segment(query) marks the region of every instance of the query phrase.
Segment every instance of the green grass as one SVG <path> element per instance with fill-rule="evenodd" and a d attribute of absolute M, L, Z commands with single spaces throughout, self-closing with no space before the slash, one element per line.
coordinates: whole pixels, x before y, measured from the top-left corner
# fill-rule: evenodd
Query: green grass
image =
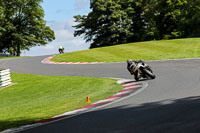
<path fill-rule="evenodd" d="M 18 58 L 23 58 L 28 56 L 24 56 L 18 57 L 20 56 L 15 56 L 13 57 L 0 57 L 0 61 L 1 59 L 5 59 Z"/>
<path fill-rule="evenodd" d="M 89 96 L 91 103 L 108 97 L 116 93 L 123 88 L 122 86 L 116 84 L 116 80 L 112 79 L 101 78 L 79 77 L 73 77 L 51 76 L 28 75 L 24 74 L 11 74 L 12 82 L 16 84 L 7 88 L 0 90 L 0 131 L 10 128 L 32 123 L 39 120 L 52 117 L 59 114 L 76 109 L 85 105 L 87 105 L 86 101 L 86 97 Z"/>
<path fill-rule="evenodd" d="M 136 60 L 140 59 L 147 60 L 163 60 L 167 59 L 188 58 L 195 58 L 200 57 L 200 38 L 191 38 L 187 39 L 180 39 L 168 40 L 154 41 L 142 42 L 119 45 L 108 47 L 98 48 L 87 50 L 75 52 L 64 54 L 58 55 L 52 59 L 52 61 L 59 62 L 97 62 L 95 61 L 104 62 L 123 62 L 127 60 L 129 58 Z"/>

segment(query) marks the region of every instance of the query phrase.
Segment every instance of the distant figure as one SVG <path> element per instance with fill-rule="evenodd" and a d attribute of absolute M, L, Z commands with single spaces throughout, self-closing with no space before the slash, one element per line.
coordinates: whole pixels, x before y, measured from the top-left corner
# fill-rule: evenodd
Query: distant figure
<path fill-rule="evenodd" d="M 59 52 L 60 54 L 64 53 L 64 47 L 63 46 L 59 46 Z"/>

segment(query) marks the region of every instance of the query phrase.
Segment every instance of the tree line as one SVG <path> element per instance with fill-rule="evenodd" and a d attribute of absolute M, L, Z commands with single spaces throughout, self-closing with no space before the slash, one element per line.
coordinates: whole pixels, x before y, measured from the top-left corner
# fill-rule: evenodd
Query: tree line
<path fill-rule="evenodd" d="M 21 50 L 28 50 L 32 47 L 37 46 L 44 45 L 51 41 L 55 39 L 54 32 L 49 28 L 51 27 L 46 26 L 46 21 L 42 18 L 44 18 L 44 12 L 40 4 L 44 1 L 42 0 L 0 0 L 0 53 L 10 53 L 11 55 L 20 56 Z"/>
<path fill-rule="evenodd" d="M 126 43 L 133 42 L 153 40 L 170 39 L 190 37 L 196 36 L 200 36 L 200 0 L 93 0 L 91 4 L 91 12 L 86 15 L 80 15 L 74 16 L 77 25 L 74 26 L 76 29 L 73 36 L 83 36 L 86 42 L 91 42 L 90 48 L 93 48 L 107 46 Z"/>

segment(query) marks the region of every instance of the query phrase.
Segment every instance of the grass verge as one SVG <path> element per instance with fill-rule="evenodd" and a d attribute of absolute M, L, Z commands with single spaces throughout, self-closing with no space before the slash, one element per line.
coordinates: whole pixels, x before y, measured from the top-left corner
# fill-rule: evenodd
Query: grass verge
<path fill-rule="evenodd" d="M 142 42 L 119 45 L 108 47 L 98 48 L 87 50 L 75 52 L 64 54 L 58 55 L 52 59 L 52 61 L 59 62 L 97 62 L 95 61 L 102 62 L 123 62 L 127 60 L 129 58 L 136 60 L 140 59 L 147 60 L 162 60 L 167 59 L 188 58 L 195 58 L 200 57 L 200 38 L 190 38 L 186 39 L 178 39 L 170 40 L 154 41 Z"/>
<path fill-rule="evenodd" d="M 101 78 L 79 77 L 73 77 L 51 76 L 30 75 L 24 74 L 11 74 L 12 82 L 17 83 L 10 87 L 0 90 L 0 131 L 10 128 L 17 127 L 23 125 L 29 124 L 42 119 L 49 118 L 62 113 L 76 109 L 85 105 L 87 105 L 86 101 L 86 97 L 89 96 L 92 103 L 94 102 L 108 97 L 116 93 L 123 88 L 122 86 L 116 84 L 116 80 L 112 79 Z"/>
<path fill-rule="evenodd" d="M 0 61 L 2 59 L 6 59 L 19 58 L 24 58 L 28 56 L 24 56 L 18 57 L 20 56 L 15 56 L 13 57 L 0 57 Z"/>

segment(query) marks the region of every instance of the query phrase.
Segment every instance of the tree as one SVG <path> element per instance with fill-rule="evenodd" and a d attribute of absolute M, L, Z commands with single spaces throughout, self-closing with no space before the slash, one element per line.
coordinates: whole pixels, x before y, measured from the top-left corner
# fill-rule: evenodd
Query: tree
<path fill-rule="evenodd" d="M 128 17 L 131 21 L 130 22 L 132 23 L 129 23 L 130 27 L 129 29 L 132 34 L 132 36 L 128 39 L 129 41 L 127 42 L 136 42 L 144 40 L 143 38 L 145 37 L 146 21 L 145 22 L 144 6 L 145 6 L 143 1 L 145 0 L 121 0 L 121 4 L 123 8 L 121 9 L 123 10 L 127 13 Z"/>
<path fill-rule="evenodd" d="M 114 45 L 123 43 L 152 40 L 170 39 L 196 36 L 200 36 L 200 0 L 91 0 L 91 5 L 92 11 L 87 15 L 80 16 L 80 15 L 74 16 L 75 20 L 78 24 L 74 26 L 76 29 L 74 36 L 78 36 L 83 35 L 85 40 L 88 42 L 92 42 L 90 48 L 106 46 Z"/>
<path fill-rule="evenodd" d="M 185 3 L 184 8 L 182 8 L 181 13 L 181 17 L 179 23 L 180 30 L 182 31 L 183 38 L 184 37 L 196 37 L 194 36 L 200 37 L 200 1 L 198 0 L 184 0 L 186 1 L 186 5 Z"/>
<path fill-rule="evenodd" d="M 55 40 L 54 33 L 50 28 L 50 27 L 46 26 L 46 22 L 43 20 L 44 16 L 44 12 L 40 4 L 43 0 L 10 0 L 8 1 L 1 1 L 2 4 L 1 4 L 4 9 L 5 20 L 2 22 L 0 27 L 2 27 L 5 29 L 0 37 L 1 47 L 1 51 L 8 52 L 15 55 L 20 56 L 21 50 L 28 50 L 32 47 L 42 45 L 46 45 L 48 41 L 52 41 L 54 38 Z"/>
<path fill-rule="evenodd" d="M 92 42 L 90 48 L 91 48 L 114 45 L 121 43 L 125 43 L 129 40 L 126 39 L 133 35 L 133 33 L 129 30 L 130 28 L 131 19 L 128 19 L 128 14 L 124 11 L 123 10 L 121 5 L 120 4 L 120 0 L 97 0 L 93 2 L 92 7 L 92 12 L 91 12 L 87 15 L 79 16 L 81 15 L 74 16 L 75 20 L 75 22 L 79 23 L 75 26 L 74 26 L 77 30 L 75 31 L 74 36 L 77 36 L 84 35 L 84 39 L 88 42 Z"/>
<path fill-rule="evenodd" d="M 94 48 L 97 47 L 114 45 L 124 43 L 142 41 L 152 37 L 146 37 L 148 36 L 147 31 L 148 21 L 144 10 L 146 6 L 144 0 L 93 0 L 91 4 L 92 11 L 87 15 L 80 16 L 80 15 L 74 16 L 75 20 L 78 24 L 75 26 L 76 30 L 74 34 L 75 38 L 77 36 L 83 35 L 86 42 L 92 42 L 90 48 Z"/>
<path fill-rule="evenodd" d="M 5 15 L 3 13 L 5 9 L 1 6 L 0 7 L 0 35 L 1 37 L 3 30 L 4 32 L 4 27 L 2 27 L 2 22 L 4 21 L 5 17 Z"/>
<path fill-rule="evenodd" d="M 156 9 L 160 12 L 159 13 L 156 17 L 156 24 L 160 34 L 160 39 L 167 39 L 174 38 L 178 38 L 182 36 L 182 33 L 179 28 L 180 26 L 180 18 L 184 16 L 181 15 L 181 11 L 184 7 L 184 5 L 188 2 L 185 0 L 170 0 L 164 1 L 166 0 L 162 0 L 160 1 L 159 1 Z"/>
<path fill-rule="evenodd" d="M 185 37 L 196 35 L 200 33 L 200 5 L 200 1 L 192 0 L 146 0 L 146 5 L 145 9 L 146 13 L 146 17 L 145 17 L 148 23 L 148 25 L 147 32 L 148 32 L 152 35 L 150 38 L 158 40 L 163 39 L 171 39 Z"/>

